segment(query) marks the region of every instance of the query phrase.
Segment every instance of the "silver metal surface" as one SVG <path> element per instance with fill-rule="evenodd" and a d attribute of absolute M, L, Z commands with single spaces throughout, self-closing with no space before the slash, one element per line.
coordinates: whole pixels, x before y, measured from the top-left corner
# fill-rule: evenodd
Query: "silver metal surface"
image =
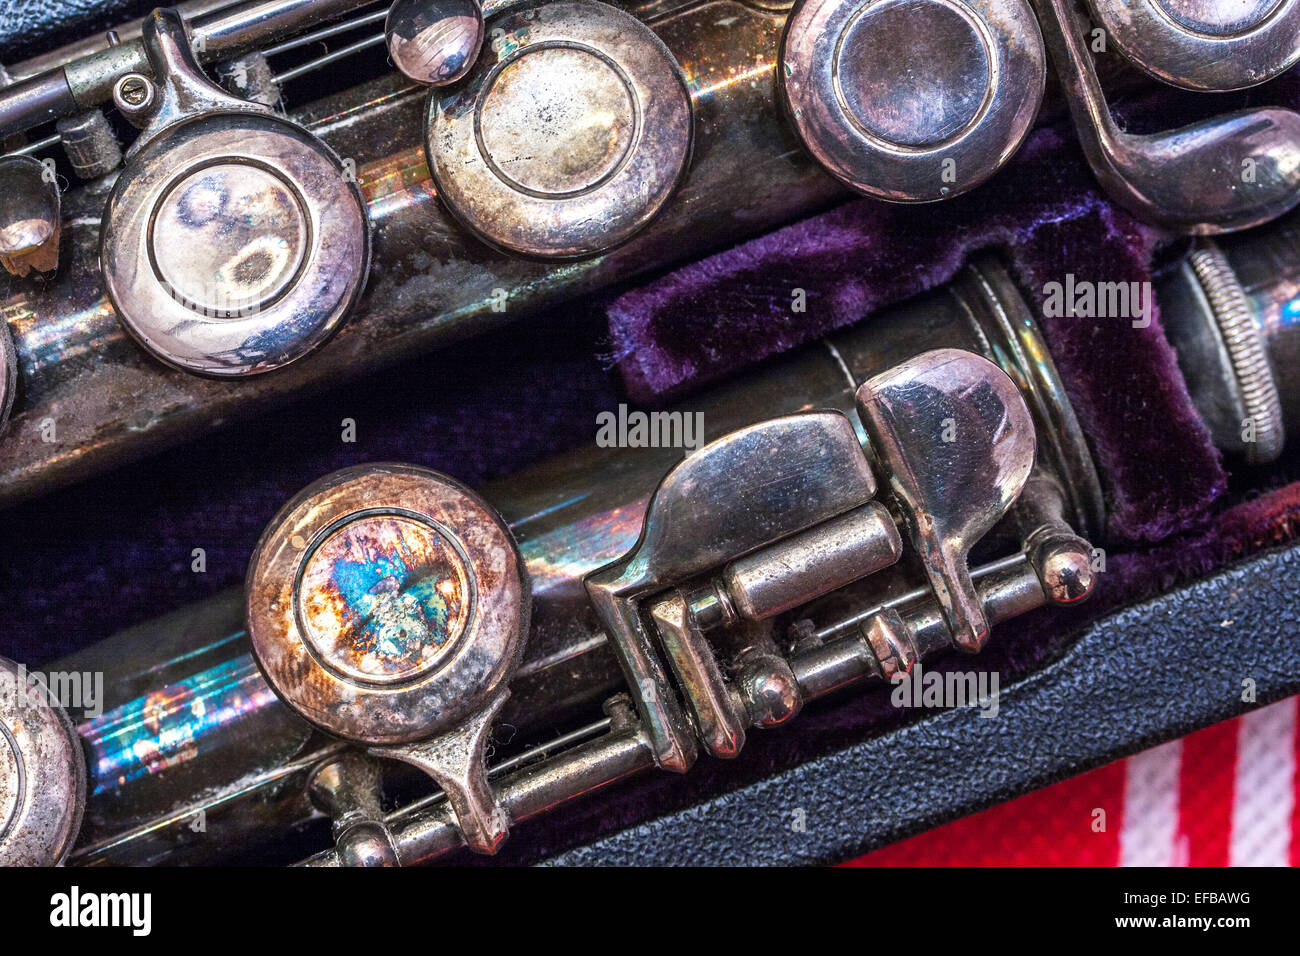
<path fill-rule="evenodd" d="M 277 109 L 282 105 L 281 83 L 264 53 L 256 51 L 217 64 L 215 74 L 220 84 L 241 98 Z"/>
<path fill-rule="evenodd" d="M 0 431 L 4 428 L 9 418 L 13 405 L 18 377 L 17 372 L 17 362 L 13 338 L 7 323 L 0 321 Z"/>
<path fill-rule="evenodd" d="M 649 613 L 668 665 L 679 685 L 688 689 L 684 696 L 702 746 L 711 755 L 721 760 L 737 756 L 745 743 L 748 718 L 738 694 L 733 693 L 712 651 L 698 635 L 698 625 L 681 591 L 675 590 L 650 605 Z"/>
<path fill-rule="evenodd" d="M 254 654 L 270 685 L 301 716 L 334 735 L 368 747 L 372 755 L 404 761 L 429 774 L 447 794 L 468 846 L 492 854 L 506 836 L 509 822 L 485 776 L 489 731 L 509 693 L 506 685 L 518 665 L 529 624 L 531 593 L 519 548 L 501 517 L 466 488 L 438 473 L 407 466 L 385 465 L 347 468 L 305 489 L 269 526 L 253 556 L 247 588 L 247 624 Z"/>
<path fill-rule="evenodd" d="M 0 658 L 0 866 L 51 866 L 64 862 L 78 833 L 85 803 L 86 775 L 80 741 L 68 717 L 46 683 L 8 659 Z"/>
<path fill-rule="evenodd" d="M 83 179 L 94 179 L 116 170 L 122 160 L 122 150 L 115 134 L 102 111 L 94 109 L 75 116 L 58 120 L 57 127 L 60 141 L 77 177 Z"/>
<path fill-rule="evenodd" d="M 730 563 L 724 569 L 721 576 L 737 615 L 748 620 L 760 620 L 780 614 L 897 561 L 903 547 L 897 529 L 885 508 L 877 502 L 871 502 L 849 513 L 792 536 L 770 547 Z"/>
<path fill-rule="evenodd" d="M 1270 221 L 1300 203 L 1300 114 L 1285 109 L 1265 108 L 1242 110 L 1157 134 L 1138 135 L 1120 131 L 1111 115 L 1087 47 L 1082 20 L 1070 0 L 1035 0 L 1043 31 L 1089 165 L 1108 195 L 1141 219 L 1187 233 L 1203 235 L 1235 231 Z"/>
<path fill-rule="evenodd" d="M 24 130 L 61 116 L 70 116 L 107 103 L 117 82 L 125 73 L 147 71 L 151 68 L 142 34 L 152 16 L 116 30 L 116 44 L 96 36 L 13 67 L 13 73 L 20 81 L 0 91 L 0 136 Z M 193 0 L 176 7 L 192 28 L 199 57 L 210 62 L 247 52 L 346 14 L 367 4 L 372 0 L 246 0 L 234 3 L 217 0 Z"/>
<path fill-rule="evenodd" d="M 1207 91 L 1232 90 L 1253 86 L 1274 78 L 1300 62 L 1300 3 L 1295 0 L 1088 0 L 1094 18 L 1130 61 L 1157 79 L 1187 89 Z"/>
<path fill-rule="evenodd" d="M 896 609 L 886 608 L 870 616 L 861 626 L 861 634 L 869 647 L 879 674 L 883 679 L 891 680 L 898 675 L 909 673 L 919 657 L 911 627 Z"/>
<path fill-rule="evenodd" d="M 691 99 L 674 55 L 650 29 L 628 14 L 596 0 L 561 0 L 551 3 L 510 8 L 488 23 L 494 39 L 460 87 L 431 97 L 426 125 L 429 166 L 443 204 L 465 227 L 491 245 L 529 256 L 569 258 L 600 253 L 629 239 L 655 216 L 683 178 L 690 158 L 694 126 Z"/>
<path fill-rule="evenodd" d="M 671 693 L 638 606 L 639 599 L 867 503 L 875 491 L 875 481 L 848 418 L 837 412 L 811 412 L 766 421 L 732 432 L 693 453 L 664 476 L 647 507 L 640 537 L 631 552 L 585 577 L 584 586 L 616 651 L 660 767 L 683 773 L 694 761 L 697 748 L 684 716 Z"/>
<path fill-rule="evenodd" d="M 859 614 L 828 623 L 814 639 L 791 655 L 791 666 L 804 693 L 809 699 L 829 694 L 865 679 L 879 678 L 908 669 L 916 660 L 949 646 L 951 636 L 943 612 L 929 587 L 894 596 L 864 617 Z M 1046 599 L 1037 575 L 1022 553 L 973 570 L 972 575 L 986 619 L 995 624 L 1043 606 Z M 880 643 L 880 629 L 890 632 L 891 646 Z"/>
<path fill-rule="evenodd" d="M 354 750 L 349 750 L 325 761 L 313 774 L 308 789 L 312 800 L 325 812 L 331 816 L 336 848 L 341 865 L 351 867 L 397 866 L 397 852 L 382 809 L 382 769 L 377 761 Z"/>
<path fill-rule="evenodd" d="M 41 273 L 57 267 L 62 222 L 60 190 L 52 170 L 31 156 L 0 156 L 0 264 L 9 274 L 21 277 L 27 275 L 34 269 Z"/>
<path fill-rule="evenodd" d="M 982 649 L 990 627 L 966 565 L 970 549 L 998 522 L 1019 495 L 1034 464 L 1036 444 L 1033 421 L 1023 398 L 1008 375 L 982 356 L 954 350 L 934 350 L 869 379 L 857 392 L 858 408 L 874 454 L 903 510 L 912 543 L 920 554 L 957 646 L 972 652 Z"/>
<path fill-rule="evenodd" d="M 615 703 L 605 735 L 592 740 L 591 707 L 624 687 L 603 624 L 586 597 L 581 578 L 633 547 L 656 482 L 679 460 L 679 450 L 601 449 L 538 467 L 485 494 L 508 514 L 527 560 L 535 602 L 527 656 L 510 683 L 511 697 L 501 715 L 530 746 L 477 778 L 491 708 L 479 711 L 456 737 L 370 750 L 450 778 L 449 792 L 422 797 L 386 816 L 387 838 L 371 811 L 363 830 L 346 826 L 347 804 L 335 820 L 341 845 L 311 862 L 337 865 L 382 860 L 388 838 L 400 863 L 421 862 L 465 845 L 491 852 L 509 825 L 655 766 L 656 748 L 645 726 Z M 306 734 L 252 666 L 237 635 L 219 640 L 190 619 L 118 639 L 99 658 L 127 689 L 124 708 L 84 727 L 96 770 L 96 815 L 79 861 L 176 861 L 231 851 L 231 843 L 264 842 L 302 819 L 305 779 L 350 749 Z M 778 555 L 793 541 L 813 542 L 794 512 L 824 498 L 812 485 L 874 490 L 854 425 L 853 384 L 935 339 L 994 351 L 1014 369 L 1018 360 L 977 306 L 985 291 L 964 283 L 836 337 L 836 344 L 784 358 L 784 367 L 757 370 L 704 399 L 708 426 L 725 439 L 753 419 L 774 416 L 768 445 L 719 444 L 732 471 L 696 452 L 667 477 L 681 506 L 679 532 L 655 552 L 690 569 L 693 548 L 715 549 L 705 570 L 716 579 L 732 561 L 762 552 L 726 553 L 762 531 L 763 515 L 787 530 L 768 546 Z M 703 749 L 735 752 L 750 728 L 784 725 L 812 698 L 951 647 L 954 639 L 939 602 L 910 559 L 870 575 L 874 561 L 858 564 L 867 578 L 778 618 L 751 622 L 737 614 L 702 639 L 694 601 L 681 601 L 677 580 L 642 605 L 660 640 L 649 649 L 675 683 L 642 685 L 644 695 L 685 697 L 686 735 Z M 1016 553 L 970 573 L 991 623 L 1049 600 L 1014 528 L 1003 528 L 997 541 Z M 196 703 L 222 711 L 221 696 L 197 698 L 171 681 L 197 670 L 205 687 L 224 687 L 255 704 L 219 726 L 186 731 L 183 722 Z M 400 631 L 411 618 L 391 586 L 356 588 Z M 146 701 L 162 687 L 178 714 L 157 725 L 131 719 L 137 701 Z M 323 639 L 317 645 L 337 670 L 377 674 Z M 178 831 L 200 810 L 209 810 L 209 836 L 187 844 Z M 1035 366 L 1014 373 L 1045 396 L 1057 391 L 1036 381 L 1051 370 Z M 835 414 L 788 415 L 790 410 L 841 406 L 840 429 L 822 428 Z M 267 580 L 348 579 L 348 575 L 303 574 L 288 566 Z M 347 514 L 385 504 L 382 494 L 359 494 Z M 811 528 L 827 529 L 855 511 L 809 517 Z M 807 595 L 819 589 L 793 561 L 788 572 Z M 763 483 L 763 475 L 790 478 L 789 497 Z M 857 554 L 858 541 L 826 541 L 838 555 Z M 1020 338 L 1028 354 L 1042 354 L 1030 325 Z M 324 610 L 309 621 L 320 636 L 335 616 Z M 321 535 L 322 568 L 339 553 Z M 147 767 L 168 765 L 167 774 L 142 773 L 139 755 L 148 753 Z M 894 622 L 893 643 L 867 640 Z M 1043 429 L 1062 419 L 1060 412 L 1035 419 Z M 675 660 L 668 641 L 680 635 L 681 662 Z M 706 731 L 710 709 L 727 723 Z M 831 561 L 833 575 L 848 574 L 848 562 Z M 699 588 L 701 576 L 691 573 L 680 587 Z M 866 522 L 870 538 L 889 528 Z M 417 551 L 435 554 L 416 532 Z M 127 830 L 108 822 L 131 819 Z"/>
<path fill-rule="evenodd" d="M 733 758 L 744 745 L 747 726 L 776 727 L 797 714 L 803 703 L 797 681 L 772 642 L 756 636 L 730 666 L 735 680 L 727 680 L 704 630 L 775 617 L 899 561 L 902 545 L 895 525 L 882 505 L 871 502 L 728 563 L 713 583 L 686 594 L 674 588 L 649 604 L 649 619 L 698 732 L 701 744 L 714 758 Z M 699 454 L 732 454 L 723 438 Z M 655 699 L 675 692 L 666 685 L 647 697 L 652 707 Z"/>
<path fill-rule="evenodd" d="M 425 741 L 370 749 L 373 754 L 401 760 L 424 771 L 441 787 L 456 817 L 458 828 L 466 845 L 482 854 L 494 854 L 508 836 L 510 819 L 487 777 L 487 754 L 492 729 L 509 694 L 508 690 L 501 689 L 482 709 L 466 718 L 460 726 Z"/>
<path fill-rule="evenodd" d="M 305 719 L 335 735 L 367 744 L 393 744 L 424 740 L 478 712 L 504 684 L 517 665 L 529 618 L 529 593 L 523 566 L 510 532 L 495 511 L 458 483 L 440 474 L 409 466 L 386 465 L 346 468 L 308 487 L 286 506 L 266 530 L 251 560 L 247 588 L 247 617 L 250 640 L 260 667 L 282 698 Z"/>
<path fill-rule="evenodd" d="M 106 671 L 106 712 L 81 726 L 92 758 L 93 810 L 74 860 L 81 863 L 220 862 L 260 846 L 262 853 L 316 812 L 302 797 L 312 769 L 342 752 L 347 745 L 318 737 L 278 699 L 248 654 L 243 595 L 231 595 L 126 632 L 56 665 L 59 669 Z M 535 598 L 528 644 L 501 718 L 526 749 L 494 763 L 488 774 L 513 827 L 522 821 L 515 809 L 572 799 L 654 764 L 648 737 L 637 725 L 609 739 L 591 740 L 607 727 L 589 722 L 603 699 L 626 688 L 619 665 L 581 581 L 635 545 L 650 493 L 680 458 L 680 449 L 591 448 L 546 463 L 481 490 L 506 516 L 526 559 Z M 986 260 L 965 270 L 959 282 L 879 313 L 830 341 L 784 357 L 692 398 L 686 408 L 704 411 L 706 441 L 749 424 L 811 408 L 837 408 L 855 422 L 853 395 L 856 383 L 912 355 L 926 342 L 988 352 L 1021 387 L 1039 429 L 1041 449 L 1070 448 L 1070 436 L 1051 436 L 1074 418 L 1054 404 L 1065 399 L 1025 305 L 1000 298 L 1019 295 L 994 263 Z M 841 685 L 880 674 L 879 660 L 862 637 L 862 625 L 887 608 L 898 608 L 920 655 L 951 647 L 951 634 L 933 593 L 910 554 L 901 562 L 777 619 L 753 623 L 737 619 L 697 641 L 685 620 L 686 650 L 704 666 L 712 659 L 726 694 L 716 698 L 745 730 Z M 1014 531 L 1007 522 L 990 534 L 1014 554 L 971 570 L 991 621 L 1042 605 L 1047 599 Z M 403 847 L 401 832 L 430 835 L 439 854 L 465 845 L 450 807 L 440 791 L 401 806 L 385 818 Z M 699 681 L 675 669 L 659 609 L 673 588 L 643 602 L 658 631 L 673 694 L 689 687 L 688 718 L 698 703 Z M 1062 483 L 1088 485 L 1092 471 L 1069 453 L 1043 452 L 1045 465 L 1069 464 Z M 141 708 L 160 698 L 175 702 L 157 721 L 137 719 Z M 1077 488 L 1070 495 L 1069 520 L 1094 520 L 1076 506 L 1093 494 Z M 193 840 L 186 823 L 206 812 L 209 834 Z M 812 633 L 785 630 L 792 617 L 812 622 Z M 194 719 L 198 711 L 230 716 L 216 723 Z M 702 729 L 690 728 L 705 749 L 711 746 Z M 826 664 L 805 682 L 813 658 Z M 787 657 L 795 671 L 783 672 L 780 657 Z M 514 789 L 533 795 L 517 803 Z M 692 590 L 691 617 L 700 615 Z"/>
<path fill-rule="evenodd" d="M 484 37 L 484 12 L 478 0 L 394 0 L 384 24 L 385 39 L 391 60 L 400 72 L 413 81 L 432 86 L 445 86 L 465 77 L 476 61 Z"/>
<path fill-rule="evenodd" d="M 1248 463 L 1257 464 L 1274 460 L 1281 454 L 1284 442 L 1283 416 L 1279 392 L 1270 363 L 1263 334 L 1257 323 L 1248 299 L 1223 253 L 1212 241 L 1203 240 L 1189 256 L 1188 262 L 1201 286 L 1210 305 L 1220 338 L 1227 353 L 1241 398 L 1242 416 L 1238 424 L 1240 429 L 1251 429 L 1252 440 L 1245 442 L 1245 456 Z"/>
<path fill-rule="evenodd" d="M 336 331 L 361 292 L 369 263 L 369 232 L 362 195 L 335 154 L 303 128 L 272 113 L 267 107 L 230 96 L 205 78 L 191 52 L 183 23 L 176 14 L 157 10 L 143 33 L 156 81 L 130 74 L 117 84 L 118 107 L 141 113 L 146 127 L 128 152 L 128 162 L 107 200 L 100 256 L 105 288 L 126 329 L 157 358 L 184 371 L 220 377 L 244 376 L 281 368 L 320 346 Z"/>
<path fill-rule="evenodd" d="M 932 201 L 958 195 L 983 183 L 1016 151 L 1033 123 L 1043 95 L 1046 67 L 1041 35 L 1031 9 L 1024 0 L 801 0 L 791 13 L 782 42 L 778 75 L 783 102 L 794 126 L 809 151 L 831 173 L 856 191 L 894 201 Z"/>
<path fill-rule="evenodd" d="M 1221 249 L 1212 241 L 1202 239 L 1186 260 L 1161 286 L 1162 313 L 1167 333 L 1178 354 L 1179 362 L 1198 410 L 1218 447 L 1253 464 L 1271 462 L 1280 456 L 1288 428 L 1278 381 L 1277 363 L 1270 358 L 1269 342 L 1261 315 Z"/>
<path fill-rule="evenodd" d="M 1249 302 L 1251 312 L 1259 328 L 1274 375 L 1281 402 L 1283 424 L 1287 442 L 1293 443 L 1300 439 L 1300 285 L 1300 215 L 1292 214 L 1268 229 L 1223 239 L 1218 242 Z"/>
<path fill-rule="evenodd" d="M 1042 468 L 1035 467 L 1013 509 L 1013 514 L 1019 530 L 1023 551 L 1039 579 L 1045 596 L 1050 603 L 1060 606 L 1076 604 L 1091 595 L 1096 583 L 1091 545 L 1076 533 L 1064 517 L 1064 494 L 1057 478 Z"/>
<path fill-rule="evenodd" d="M 376 270 L 356 315 L 319 353 L 276 374 L 216 381 L 177 372 L 138 349 L 106 300 L 98 268 L 99 224 L 109 180 L 83 184 L 64 193 L 65 219 L 76 225 L 64 239 L 65 267 L 46 283 L 19 283 L 2 306 L 17 343 L 21 384 L 14 423 L 0 438 L 0 503 L 33 496 L 197 436 L 221 421 L 374 372 L 392 363 L 629 278 L 733 244 L 843 199 L 842 188 L 800 149 L 777 104 L 774 62 L 785 17 L 783 4 L 748 5 L 732 0 L 692 0 L 681 5 L 637 4 L 630 8 L 662 37 L 682 67 L 698 121 L 692 167 L 679 192 L 628 245 L 580 263 L 553 265 L 492 252 L 452 221 L 435 194 L 418 140 L 426 94 L 387 72 L 305 107 L 292 101 L 309 83 L 288 92 L 293 116 L 353 162 L 374 228 Z M 259 5 L 260 15 L 243 3 L 213 20 L 210 8 L 192 19 L 201 60 L 220 63 L 240 50 L 222 44 L 266 30 L 267 54 L 371 29 L 383 40 L 374 11 L 313 27 L 344 10 L 346 4 L 318 2 L 309 8 L 278 2 Z M 120 69 L 150 70 L 141 45 L 139 54 L 111 62 L 92 49 L 99 84 Z M 43 441 L 45 420 L 57 420 L 59 441 Z M 305 31 L 277 41 L 287 24 Z M 132 47 L 131 31 L 122 31 L 122 47 Z M 346 51 L 340 47 L 326 54 L 332 63 Z"/>

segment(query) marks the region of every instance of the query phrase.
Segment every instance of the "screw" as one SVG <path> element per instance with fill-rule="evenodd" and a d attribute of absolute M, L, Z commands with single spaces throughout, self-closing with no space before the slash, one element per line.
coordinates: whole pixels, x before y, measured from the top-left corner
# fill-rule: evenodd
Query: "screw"
<path fill-rule="evenodd" d="M 148 90 L 146 85 L 140 78 L 129 78 L 122 86 L 122 96 L 124 101 L 133 106 L 140 106 L 148 99 Z"/>
<path fill-rule="evenodd" d="M 124 76 L 117 82 L 114 91 L 114 100 L 119 109 L 128 115 L 141 113 L 149 107 L 154 98 L 154 86 L 150 79 L 140 74 L 131 73 Z"/>

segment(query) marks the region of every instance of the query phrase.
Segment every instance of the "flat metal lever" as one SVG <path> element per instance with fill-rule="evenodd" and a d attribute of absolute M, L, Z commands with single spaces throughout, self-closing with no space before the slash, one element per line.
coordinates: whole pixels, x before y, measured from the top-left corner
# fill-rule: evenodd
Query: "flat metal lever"
<path fill-rule="evenodd" d="M 664 672 L 639 606 L 642 600 L 867 504 L 877 487 L 850 421 L 840 412 L 810 412 L 769 420 L 732 432 L 698 450 L 666 475 L 649 503 L 640 539 L 627 555 L 587 576 L 584 584 L 618 654 L 659 767 L 682 772 L 691 767 L 697 752 L 695 736 Z M 679 615 L 683 639 L 691 640 L 688 623 Z M 754 594 L 776 595 L 777 588 L 755 587 Z"/>
<path fill-rule="evenodd" d="M 963 350 L 935 350 L 918 356 L 866 381 L 856 393 L 857 405 L 882 472 L 899 504 L 914 547 L 919 552 L 956 644 L 969 652 L 980 651 L 987 638 L 990 626 L 966 565 L 970 548 L 1001 519 L 1019 495 L 1035 462 L 1036 441 L 1032 420 L 1023 398 L 1010 377 L 987 359 Z"/>

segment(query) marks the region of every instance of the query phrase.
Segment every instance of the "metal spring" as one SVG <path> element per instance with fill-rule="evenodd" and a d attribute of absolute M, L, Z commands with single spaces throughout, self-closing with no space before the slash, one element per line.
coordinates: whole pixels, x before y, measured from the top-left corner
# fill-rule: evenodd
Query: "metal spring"
<path fill-rule="evenodd" d="M 1280 455 L 1283 444 L 1282 412 L 1280 399 L 1261 333 L 1246 295 L 1222 251 L 1211 241 L 1204 239 L 1190 255 L 1189 261 L 1208 299 L 1228 353 L 1242 397 L 1244 412 L 1255 428 L 1255 441 L 1245 443 L 1247 461 L 1251 464 L 1268 463 Z"/>

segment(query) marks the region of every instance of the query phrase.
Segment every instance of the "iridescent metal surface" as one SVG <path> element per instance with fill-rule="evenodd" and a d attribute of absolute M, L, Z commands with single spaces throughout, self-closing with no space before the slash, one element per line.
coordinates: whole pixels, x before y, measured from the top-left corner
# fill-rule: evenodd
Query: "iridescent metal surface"
<path fill-rule="evenodd" d="M 732 244 L 842 199 L 843 189 L 807 157 L 781 117 L 775 98 L 774 63 L 784 15 L 729 0 L 708 0 L 670 8 L 648 3 L 634 7 L 678 57 L 698 122 L 691 171 L 678 193 L 629 244 L 598 257 L 559 266 L 492 251 L 454 222 L 435 194 L 420 139 L 428 91 L 390 75 L 295 111 L 294 118 L 329 143 L 338 155 L 352 158 L 373 228 L 375 270 L 355 315 L 310 361 L 292 364 L 273 375 L 215 381 L 174 371 L 143 352 L 123 329 L 104 291 L 98 267 L 99 225 L 110 178 L 72 190 L 64 197 L 66 228 L 63 266 L 53 281 L 40 285 L 18 282 L 0 304 L 0 315 L 14 332 L 21 385 L 15 420 L 0 436 L 0 503 L 30 497 L 198 435 L 250 407 L 267 408 L 317 388 L 328 387 L 637 275 Z M 56 420 L 59 442 L 41 441 L 41 421 Z"/>
<path fill-rule="evenodd" d="M 682 73 L 669 49 L 643 23 L 614 7 L 591 0 L 561 0 L 555 3 L 512 8 L 491 20 L 494 41 L 459 89 L 430 99 L 426 140 L 431 171 L 443 202 L 458 220 L 487 243 L 530 256 L 567 258 L 596 254 L 626 241 L 653 218 L 684 176 L 693 140 L 693 111 Z"/>
<path fill-rule="evenodd" d="M 472 614 L 473 583 L 468 574 L 465 556 L 451 534 L 412 514 L 384 513 L 349 520 L 328 534 L 304 561 L 295 595 L 305 640 L 321 664 L 361 683 L 394 684 L 410 680 L 435 668 L 456 644 Z"/>
<path fill-rule="evenodd" d="M 810 152 L 831 173 L 857 191 L 893 201 L 930 201 L 958 195 L 986 181 L 1018 148 L 1038 112 L 1045 81 L 1045 55 L 1036 21 L 1025 0 L 803 0 L 792 12 L 782 41 L 779 77 L 783 102 L 794 126 Z"/>
<path fill-rule="evenodd" d="M 0 866 L 45 866 L 59 864 L 66 858 L 78 833 L 85 802 L 85 767 L 79 741 L 65 712 L 44 681 L 13 662 L 0 657 Z"/>
<path fill-rule="evenodd" d="M 433 86 L 447 85 L 461 79 L 474 64 L 484 37 L 483 11 L 478 0 L 395 0 L 385 20 L 385 37 L 390 57 L 397 68 L 407 77 L 416 82 Z"/>
<path fill-rule="evenodd" d="M 220 751 L 219 741 L 222 730 L 236 723 L 250 720 L 259 709 L 278 704 L 278 697 L 266 686 L 250 656 L 244 654 L 132 699 L 78 725 L 78 734 L 85 740 L 90 756 L 90 795 L 109 793 L 147 776 L 164 773 L 191 761 L 213 759 Z"/>
<path fill-rule="evenodd" d="M 1183 88 L 1208 91 L 1237 89 L 1257 85 L 1279 75 L 1300 61 L 1300 3 L 1295 0 L 1088 0 L 1094 17 L 1129 60 L 1155 78 Z"/>
<path fill-rule="evenodd" d="M 296 782 L 341 745 L 310 738 L 308 727 L 281 704 L 248 655 L 241 629 L 247 602 L 242 594 L 231 594 L 119 635 L 56 666 L 65 669 L 104 669 L 112 676 L 105 715 L 80 726 L 94 754 L 92 812 L 76 859 L 86 862 L 212 862 L 239 856 L 253 839 L 271 840 L 312 813 Z M 582 585 L 582 577 L 635 547 L 651 492 L 664 473 L 680 461 L 680 449 L 594 448 L 560 457 L 482 489 L 505 515 L 527 563 L 533 601 L 528 642 L 500 718 L 522 735 L 547 735 L 564 721 L 587 722 L 608 695 L 624 687 L 619 665 Z M 1013 374 L 1030 403 L 1038 433 L 1079 429 L 1056 403 L 1066 401 L 1027 307 L 1003 301 L 1000 312 L 987 300 L 1018 294 L 1010 280 L 975 281 L 996 269 L 987 261 L 965 273 L 958 284 L 889 309 L 827 343 L 786 356 L 697 396 L 690 407 L 704 410 L 708 441 L 760 419 L 835 407 L 854 420 L 854 383 L 915 354 L 920 340 L 969 349 L 987 348 Z M 1021 612 L 1043 598 L 1033 569 L 1022 560 L 1017 566 L 999 565 L 993 578 L 971 573 L 982 595 L 999 595 L 991 619 Z M 794 671 L 808 687 L 836 688 L 863 660 L 833 642 Z M 918 653 L 950 641 L 948 628 L 937 605 L 918 617 L 903 609 Z M 423 850 L 402 856 L 406 864 L 462 844 L 450 815 L 418 840 Z M 1047 465 L 1062 468 L 1070 487 L 1087 484 L 1092 465 L 1063 454 L 1045 438 L 1040 450 Z M 503 798 L 514 824 L 559 798 L 550 788 L 514 798 L 506 786 Z M 654 764 L 643 744 L 624 739 L 615 749 L 630 761 L 622 770 Z M 572 758 L 591 772 L 590 787 L 608 781 L 586 762 L 607 750 L 593 743 Z M 826 629 L 829 638 L 852 637 L 861 620 L 839 619 Z M 209 834 L 193 840 L 187 825 L 201 809 L 208 809 Z M 1089 522 L 1087 509 L 1065 511 L 1071 521 Z M 1073 491 L 1084 502 L 1100 492 Z M 876 606 L 870 594 L 857 610 Z"/>
<path fill-rule="evenodd" d="M 247 585 L 247 620 L 253 651 L 269 683 L 287 704 L 310 722 L 341 738 L 373 745 L 425 741 L 475 715 L 498 693 L 519 662 L 531 605 L 522 558 L 502 518 L 456 481 L 427 470 L 399 464 L 347 468 L 303 490 L 269 525 L 253 555 Z"/>
<path fill-rule="evenodd" d="M 105 288 L 124 325 L 156 358 L 186 371 L 221 377 L 250 375 L 282 367 L 318 347 L 336 331 L 362 289 L 369 261 L 369 232 L 361 193 L 335 154 L 303 128 L 273 114 L 269 108 L 232 97 L 206 79 L 189 48 L 188 34 L 177 15 L 159 11 L 144 26 L 144 38 L 155 70 L 157 93 L 139 107 L 146 127 L 129 152 L 129 160 L 107 200 L 100 255 Z"/>

